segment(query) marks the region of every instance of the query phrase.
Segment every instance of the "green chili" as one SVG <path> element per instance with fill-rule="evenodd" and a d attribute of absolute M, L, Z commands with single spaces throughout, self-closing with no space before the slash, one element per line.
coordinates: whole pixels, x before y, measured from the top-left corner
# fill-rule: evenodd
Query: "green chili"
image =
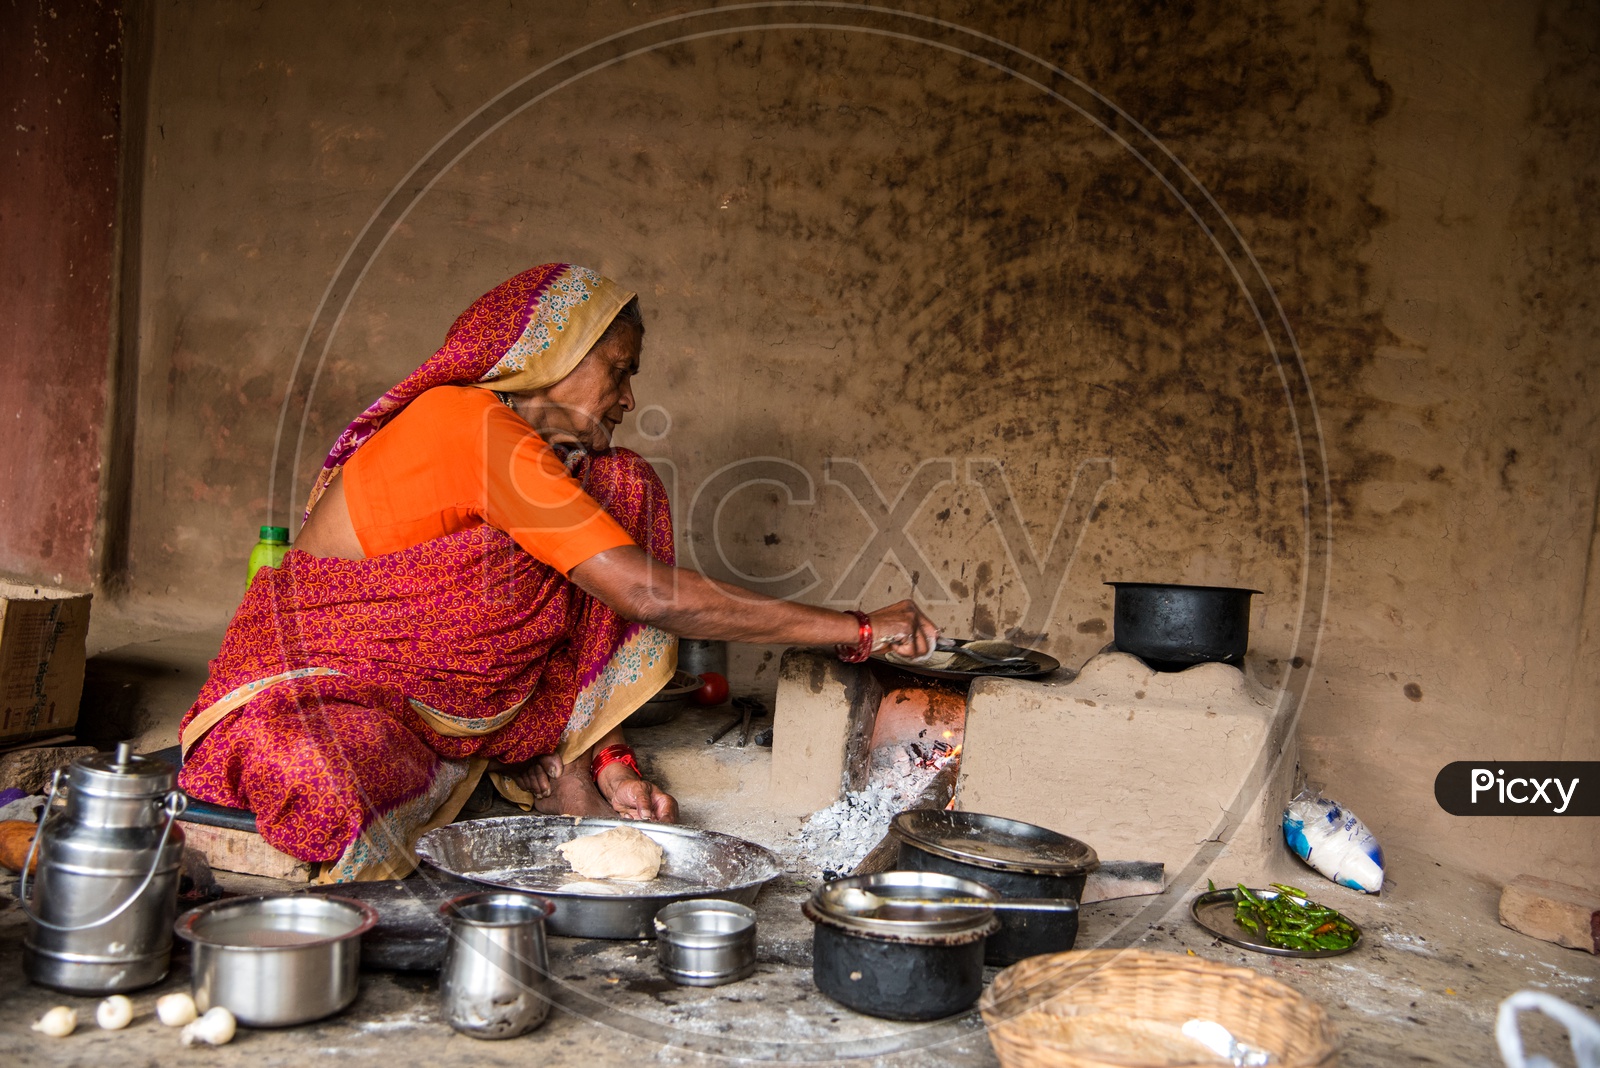
<path fill-rule="evenodd" d="M 1271 884 L 1276 893 L 1269 897 L 1259 896 L 1240 883 L 1235 890 L 1235 919 L 1238 924 L 1273 946 L 1299 950 L 1337 950 L 1349 948 L 1356 939 L 1356 929 L 1336 910 L 1310 901 L 1304 891 L 1294 887 L 1276 883 Z"/>

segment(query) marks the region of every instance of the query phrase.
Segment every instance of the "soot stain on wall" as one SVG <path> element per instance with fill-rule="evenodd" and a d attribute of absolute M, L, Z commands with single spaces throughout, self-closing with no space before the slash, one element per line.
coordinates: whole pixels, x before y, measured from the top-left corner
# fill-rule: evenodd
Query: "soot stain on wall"
<path fill-rule="evenodd" d="M 380 258 L 321 375 L 301 463 L 304 484 L 341 425 L 430 351 L 451 315 L 431 280 L 524 266 L 528 247 L 549 240 L 551 221 L 598 232 L 597 244 L 621 250 L 616 272 L 646 294 L 647 313 L 667 317 L 650 338 L 694 337 L 697 350 L 741 352 L 736 371 L 784 400 L 766 411 L 674 412 L 676 431 L 664 446 L 689 487 L 729 458 L 773 452 L 807 465 L 830 454 L 863 457 L 892 493 L 900 465 L 936 456 L 1001 460 L 1030 536 L 1043 552 L 1078 463 L 1097 456 L 1115 460 L 1118 474 L 1093 513 L 1061 607 L 1045 629 L 1063 656 L 1082 643 L 1075 622 L 1103 613 L 1100 578 L 1214 576 L 1289 591 L 1304 550 L 1298 465 L 1282 391 L 1253 316 L 1210 242 L 1153 174 L 1064 106 L 980 64 L 911 44 L 830 31 L 773 31 L 672 46 L 585 88 L 603 111 L 580 130 L 532 115 L 486 144 L 441 183 Z M 1361 5 L 1345 3 L 1309 16 L 1288 4 L 1105 7 L 1082 2 L 952 12 L 1059 64 L 1120 104 L 1191 165 L 1244 232 L 1287 303 L 1317 377 L 1355 375 L 1380 326 L 1363 308 L 1360 254 L 1377 219 L 1363 199 L 1369 173 L 1330 165 L 1328 141 L 1347 141 L 1382 108 L 1383 86 L 1373 86 Z M 978 560 L 999 570 L 960 598 L 975 627 L 1019 627 L 1028 599 L 996 536 L 989 503 L 959 476 L 914 528 L 947 582 Z M 780 571 L 807 549 L 824 572 L 847 564 L 860 526 L 847 503 L 823 494 L 805 531 L 779 521 L 799 511 L 755 501 L 724 534 L 734 563 L 756 574 Z M 236 433 L 254 398 L 215 383 L 202 436 L 223 464 L 249 465 L 261 437 Z M 652 354 L 669 394 L 708 388 L 719 370 Z M 402 306 L 413 292 L 438 304 L 429 326 L 408 342 Z M 213 389 L 195 360 L 175 358 L 179 392 Z M 574 177 L 588 195 L 564 202 L 560 183 Z M 429 261 L 442 238 L 454 243 L 447 267 Z M 227 351 L 225 329 L 202 341 L 207 350 Z M 247 511 L 252 494 L 236 494 L 227 507 Z"/>

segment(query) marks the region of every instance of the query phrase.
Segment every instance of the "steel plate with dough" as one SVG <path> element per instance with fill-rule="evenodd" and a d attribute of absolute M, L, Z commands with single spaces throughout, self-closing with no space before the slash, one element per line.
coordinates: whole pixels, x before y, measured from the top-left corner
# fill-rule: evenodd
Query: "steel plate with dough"
<path fill-rule="evenodd" d="M 447 873 L 481 883 L 535 893 L 556 903 L 546 927 L 554 935 L 612 939 L 646 939 L 655 937 L 654 916 L 668 903 L 695 898 L 717 898 L 752 905 L 763 885 L 784 871 L 780 858 L 762 846 L 729 835 L 671 825 L 622 820 L 530 815 L 471 820 L 438 828 L 422 836 L 416 849 L 423 860 Z M 571 869 L 557 847 L 572 839 L 623 826 L 635 828 L 659 844 L 665 855 L 657 878 L 648 882 L 583 880 Z"/>

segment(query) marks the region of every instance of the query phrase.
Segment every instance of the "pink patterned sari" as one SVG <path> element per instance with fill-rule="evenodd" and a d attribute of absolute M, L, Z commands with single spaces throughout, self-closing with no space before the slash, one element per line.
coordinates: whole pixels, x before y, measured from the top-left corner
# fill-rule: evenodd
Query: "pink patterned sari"
<path fill-rule="evenodd" d="M 196 799 L 253 810 L 264 840 L 283 853 L 321 865 L 320 881 L 393 878 L 414 867 L 416 837 L 456 816 L 491 758 L 511 764 L 554 751 L 570 761 L 624 720 L 671 677 L 676 661 L 676 640 L 655 628 L 628 622 L 492 527 L 476 526 L 367 561 L 318 558 L 292 549 L 280 568 L 259 571 L 228 629 L 206 684 L 183 723 L 181 786 Z M 523 374 L 542 365 L 526 357 L 553 349 L 559 378 L 577 364 L 562 343 L 588 348 L 617 309 L 617 293 L 593 292 L 598 276 L 564 264 L 529 270 L 483 297 L 453 327 L 444 349 L 352 423 L 330 456 L 312 503 L 349 455 L 416 396 L 435 385 L 493 379 L 522 344 Z M 673 561 L 673 535 L 666 493 L 654 472 L 637 454 L 617 449 L 578 461 L 575 476 L 640 546 L 665 563 Z M 605 316 L 598 329 L 582 315 Z M 587 284 L 590 296 L 571 297 Z"/>

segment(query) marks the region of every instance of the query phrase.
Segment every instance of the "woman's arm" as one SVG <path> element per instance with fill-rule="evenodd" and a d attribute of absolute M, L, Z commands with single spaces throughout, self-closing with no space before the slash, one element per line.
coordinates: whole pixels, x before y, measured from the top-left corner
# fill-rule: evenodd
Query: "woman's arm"
<path fill-rule="evenodd" d="M 859 621 L 845 613 L 776 599 L 705 577 L 694 571 L 662 564 L 634 545 L 604 551 L 572 569 L 570 579 L 627 619 L 651 624 L 681 637 L 763 644 L 854 645 L 859 637 Z M 909 599 L 870 614 L 875 649 L 887 648 L 910 659 L 930 653 L 939 631 Z"/>

